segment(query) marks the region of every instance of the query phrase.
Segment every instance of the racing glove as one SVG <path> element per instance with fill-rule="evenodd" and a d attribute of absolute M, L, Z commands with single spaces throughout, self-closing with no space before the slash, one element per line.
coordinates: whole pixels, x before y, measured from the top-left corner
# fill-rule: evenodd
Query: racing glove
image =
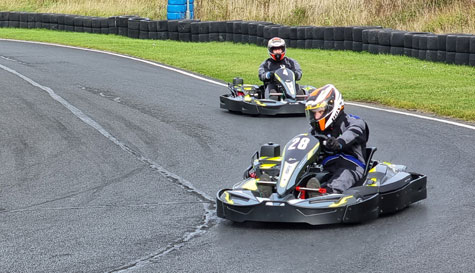
<path fill-rule="evenodd" d="M 265 79 L 267 80 L 271 80 L 274 76 L 274 72 L 270 71 L 268 71 L 265 75 Z"/>
<path fill-rule="evenodd" d="M 326 148 L 331 151 L 336 152 L 340 151 L 342 149 L 342 145 L 340 141 L 338 141 L 335 137 L 331 137 L 327 139 L 324 144 L 325 148 Z"/>

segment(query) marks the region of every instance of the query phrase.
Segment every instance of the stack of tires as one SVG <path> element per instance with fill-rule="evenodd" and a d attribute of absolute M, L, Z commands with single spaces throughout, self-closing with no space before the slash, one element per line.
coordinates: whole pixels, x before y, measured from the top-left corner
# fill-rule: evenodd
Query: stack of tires
<path fill-rule="evenodd" d="M 167 19 L 170 20 L 177 20 L 186 19 L 186 13 L 188 9 L 190 13 L 190 18 L 188 19 L 193 19 L 194 17 L 194 0 L 168 0 L 167 11 Z M 187 1 L 188 3 L 188 8 L 187 5 Z"/>
<path fill-rule="evenodd" d="M 377 26 L 353 26 L 343 27 L 321 26 L 288 26 L 275 24 L 268 22 L 238 20 L 203 22 L 197 20 L 177 19 L 186 17 L 186 0 L 169 0 L 169 7 L 181 5 L 181 8 L 168 8 L 177 11 L 172 20 L 165 20 L 155 21 L 137 16 L 118 16 L 106 18 L 63 14 L 41 13 L 11 12 L 0 12 L 0 27 L 27 28 L 41 28 L 55 30 L 108 34 L 116 34 L 132 38 L 144 39 L 173 40 L 185 42 L 228 42 L 266 46 L 269 39 L 277 36 L 283 38 L 290 48 L 340 50 L 364 51 L 375 54 L 383 54 L 402 55 L 429 61 L 442 62 L 451 64 L 475 66 L 475 34 L 437 34 L 425 32 L 411 32 L 384 28 Z M 192 10 L 193 0 L 189 0 Z"/>

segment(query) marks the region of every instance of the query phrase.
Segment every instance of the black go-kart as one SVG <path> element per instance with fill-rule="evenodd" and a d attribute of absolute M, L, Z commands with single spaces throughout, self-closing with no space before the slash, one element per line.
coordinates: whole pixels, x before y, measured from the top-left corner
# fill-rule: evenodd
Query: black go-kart
<path fill-rule="evenodd" d="M 220 95 L 220 107 L 231 112 L 239 112 L 244 114 L 257 115 L 261 114 L 266 115 L 301 114 L 305 114 L 305 101 L 309 91 L 316 88 L 312 86 L 301 86 L 295 82 L 295 73 L 288 68 L 282 67 L 275 71 L 273 80 L 277 87 L 276 92 L 270 93 L 268 98 L 264 98 L 265 85 L 259 85 L 244 84 L 242 78 L 234 78 L 232 83 L 228 83 L 229 94 Z"/>
<path fill-rule="evenodd" d="M 321 163 L 325 154 L 321 144 L 327 137 L 323 135 L 298 134 L 286 144 L 282 156 L 279 144 L 269 143 L 261 146 L 260 153 L 256 152 L 251 159 L 251 165 L 244 171 L 244 180 L 236 184 L 230 189 L 222 189 L 217 194 L 217 216 L 236 222 L 252 221 L 263 222 L 278 222 L 307 223 L 313 225 L 317 225 L 341 223 L 358 223 L 377 218 L 379 215 L 393 213 L 402 210 L 414 202 L 425 199 L 427 195 L 426 186 L 427 179 L 425 175 L 406 171 L 406 166 L 371 160 L 376 148 L 372 147 L 366 149 L 366 165 L 363 179 L 341 194 L 334 193 L 328 194 L 324 193 L 324 187 L 331 174 L 323 170 Z M 315 176 L 321 183 L 321 188 L 306 188 L 307 181 Z"/>

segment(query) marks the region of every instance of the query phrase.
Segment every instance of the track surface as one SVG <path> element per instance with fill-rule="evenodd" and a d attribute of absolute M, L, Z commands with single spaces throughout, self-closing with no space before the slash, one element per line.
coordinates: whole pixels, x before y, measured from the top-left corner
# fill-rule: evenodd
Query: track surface
<path fill-rule="evenodd" d="M 315 227 L 304 225 L 249 223 L 237 224 L 216 218 L 211 212 L 216 191 L 239 180 L 253 153 L 263 142 L 272 141 L 283 144 L 295 134 L 308 130 L 305 117 L 266 118 L 236 115 L 220 110 L 218 96 L 227 91 L 223 87 L 151 65 L 110 55 L 65 48 L 5 41 L 0 41 L 0 254 L 0 272 L 317 272 L 475 272 L 475 245 L 472 238 L 475 233 L 475 179 L 475 130 L 353 106 L 346 107 L 348 112 L 361 116 L 370 124 L 370 144 L 379 148 L 374 158 L 409 166 L 410 170 L 428 175 L 428 198 L 399 213 L 364 224 Z M 46 89 L 63 99 L 63 104 L 49 94 Z M 8 68 L 24 76 L 13 74 Z"/>

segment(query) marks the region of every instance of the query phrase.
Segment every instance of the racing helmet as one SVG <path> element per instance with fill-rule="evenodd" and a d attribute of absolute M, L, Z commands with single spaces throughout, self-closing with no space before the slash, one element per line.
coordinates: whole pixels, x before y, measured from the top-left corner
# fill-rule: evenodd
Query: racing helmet
<path fill-rule="evenodd" d="M 274 37 L 268 41 L 268 52 L 272 59 L 276 61 L 280 61 L 281 60 L 285 57 L 285 53 L 286 49 L 285 40 L 278 37 Z M 278 49 L 276 48 L 280 48 L 282 49 L 282 53 L 278 54 L 274 54 L 273 51 L 274 49 Z"/>
<path fill-rule="evenodd" d="M 343 98 L 341 94 L 336 88 L 336 87 L 330 84 L 326 85 L 313 91 L 309 96 L 306 101 L 305 110 L 306 116 L 312 128 L 318 131 L 323 131 L 331 126 L 332 124 L 340 114 L 344 107 L 344 102 Z M 319 111 L 323 111 L 323 114 L 317 119 L 315 119 L 315 112 Z"/>

